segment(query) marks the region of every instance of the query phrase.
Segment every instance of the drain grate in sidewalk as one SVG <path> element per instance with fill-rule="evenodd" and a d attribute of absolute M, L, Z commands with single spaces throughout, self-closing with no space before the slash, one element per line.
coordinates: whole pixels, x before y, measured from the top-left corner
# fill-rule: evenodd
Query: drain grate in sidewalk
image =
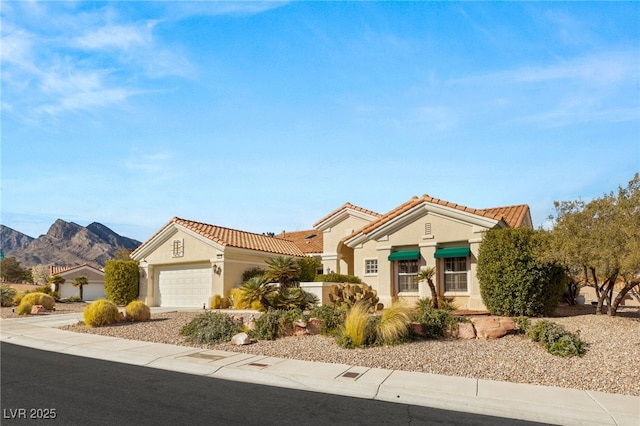
<path fill-rule="evenodd" d="M 210 354 L 200 353 L 193 353 L 185 356 L 194 358 L 205 359 L 210 361 L 214 361 L 226 358 L 226 356 Z"/>
<path fill-rule="evenodd" d="M 259 367 L 261 368 L 269 366 L 269 364 L 260 363 L 256 362 L 252 362 L 252 363 L 247 364 L 248 366 Z"/>
<path fill-rule="evenodd" d="M 342 377 L 355 379 L 356 378 L 360 375 L 360 373 L 352 372 L 347 372 L 343 374 L 342 373 Z"/>

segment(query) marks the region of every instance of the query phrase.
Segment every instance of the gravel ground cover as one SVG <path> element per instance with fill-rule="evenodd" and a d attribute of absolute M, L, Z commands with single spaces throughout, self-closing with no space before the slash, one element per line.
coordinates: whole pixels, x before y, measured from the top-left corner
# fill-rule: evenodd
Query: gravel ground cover
<path fill-rule="evenodd" d="M 360 349 L 344 349 L 337 346 L 332 338 L 324 336 L 289 337 L 271 341 L 260 341 L 243 347 L 227 344 L 198 345 L 185 342 L 178 330 L 201 312 L 175 312 L 153 315 L 151 322 L 123 323 L 117 325 L 97 328 L 88 328 L 81 324 L 61 328 L 77 332 L 92 333 L 128 339 L 173 344 L 302 360 L 328 362 L 396 370 L 414 371 L 448 375 L 589 390 L 640 396 L 640 316 L 637 308 L 620 310 L 618 317 L 596 316 L 592 307 L 562 307 L 551 320 L 561 324 L 571 331 L 580 331 L 580 336 L 588 345 L 585 357 L 561 358 L 548 354 L 543 347 L 521 335 L 510 335 L 497 340 L 435 340 L 415 342 L 401 345 Z"/>

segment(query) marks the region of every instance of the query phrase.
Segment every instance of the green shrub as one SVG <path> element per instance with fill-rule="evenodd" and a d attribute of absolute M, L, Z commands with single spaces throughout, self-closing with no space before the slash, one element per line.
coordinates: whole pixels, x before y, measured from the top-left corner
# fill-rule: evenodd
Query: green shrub
<path fill-rule="evenodd" d="M 266 269 L 265 269 L 261 267 L 253 267 L 244 271 L 242 275 L 242 281 L 243 283 L 255 277 L 261 277 L 266 274 Z"/>
<path fill-rule="evenodd" d="M 230 299 L 234 309 L 239 309 L 237 310 L 245 309 L 250 309 L 250 304 L 245 301 L 244 292 L 242 288 L 233 288 L 230 292 Z"/>
<path fill-rule="evenodd" d="M 449 311 L 431 308 L 428 308 L 421 312 L 417 320 L 422 326 L 424 330 L 426 339 L 439 339 L 447 336 L 449 330 L 457 324 L 457 320 Z"/>
<path fill-rule="evenodd" d="M 263 340 L 273 340 L 286 335 L 293 331 L 293 324 L 297 319 L 304 318 L 302 311 L 298 309 L 284 310 L 270 309 L 255 320 L 255 328 L 248 333 L 253 338 Z"/>
<path fill-rule="evenodd" d="M 197 316 L 180 330 L 180 334 L 186 337 L 187 340 L 194 343 L 202 343 L 206 344 L 213 343 L 228 342 L 236 334 L 242 332 L 242 328 L 241 324 L 230 316 L 225 314 L 211 311 L 208 311 Z"/>
<path fill-rule="evenodd" d="M 299 278 L 298 278 L 300 282 L 312 282 L 316 280 L 317 275 L 316 271 L 322 266 L 318 259 L 311 257 L 305 257 L 297 260 L 298 265 L 300 269 L 300 274 Z"/>
<path fill-rule="evenodd" d="M 571 356 L 583 356 L 586 351 L 586 343 L 581 340 L 579 336 L 579 331 L 576 333 L 569 332 L 561 325 L 547 320 L 543 320 L 538 322 L 534 325 L 528 328 L 527 334 L 533 341 L 541 343 L 547 350 L 547 351 L 553 355 L 564 357 Z"/>
<path fill-rule="evenodd" d="M 4 307 L 8 307 L 13 306 L 14 302 L 14 298 L 17 293 L 15 289 L 4 284 L 0 284 L 0 295 L 1 299 L 0 302 L 0 306 Z"/>
<path fill-rule="evenodd" d="M 517 317 L 513 318 L 514 322 L 519 333 L 523 334 L 527 332 L 527 331 L 531 325 L 531 322 L 528 317 L 522 316 Z"/>
<path fill-rule="evenodd" d="M 125 308 L 126 316 L 127 320 L 132 321 L 147 321 L 151 319 L 151 313 L 150 309 L 143 301 L 136 300 L 129 303 Z"/>
<path fill-rule="evenodd" d="M 118 305 L 126 305 L 137 298 L 139 293 L 139 266 L 138 261 L 114 259 L 106 262 L 104 272 L 104 289 L 107 299 Z"/>
<path fill-rule="evenodd" d="M 222 297 L 220 294 L 216 294 L 210 298 L 209 305 L 211 309 L 220 309 L 221 307 L 222 301 Z"/>
<path fill-rule="evenodd" d="M 30 293 L 41 293 L 49 295 L 54 298 L 55 302 L 60 300 L 59 293 L 58 291 L 53 291 L 53 290 L 50 285 L 45 285 L 36 288 L 29 292 Z"/>
<path fill-rule="evenodd" d="M 321 319 L 322 323 L 321 334 L 327 334 L 329 335 L 336 334 L 340 327 L 344 323 L 347 311 L 347 309 L 335 306 L 325 305 L 314 307 L 310 312 L 308 317 Z"/>
<path fill-rule="evenodd" d="M 507 229 L 492 229 L 485 234 L 479 250 L 477 269 L 477 276 L 480 284 L 481 296 L 490 314 L 508 316 L 540 316 L 552 314 L 558 306 L 566 285 L 566 276 L 560 266 L 540 259 L 537 254 L 544 247 L 545 241 L 541 232 L 523 228 Z"/>
<path fill-rule="evenodd" d="M 362 283 L 361 279 L 356 276 L 339 274 L 335 273 L 325 274 L 317 275 L 314 281 L 319 282 L 342 283 L 350 283 L 357 284 Z"/>
<path fill-rule="evenodd" d="M 17 293 L 13 298 L 13 305 L 15 306 L 19 306 L 23 298 L 27 293 L 28 292 L 23 292 L 21 293 Z"/>
<path fill-rule="evenodd" d="M 84 301 L 80 298 L 76 296 L 73 296 L 71 297 L 58 300 L 58 302 L 63 303 L 75 303 L 82 302 Z"/>
<path fill-rule="evenodd" d="M 83 315 L 85 324 L 89 327 L 98 327 L 117 323 L 120 319 L 120 315 L 117 307 L 113 302 L 103 299 L 99 299 L 89 304 L 84 310 Z"/>
<path fill-rule="evenodd" d="M 25 295 L 22 299 L 18 308 L 17 313 L 20 315 L 26 315 L 31 313 L 31 310 L 34 305 L 41 305 L 47 310 L 53 310 L 55 307 L 55 300 L 49 295 L 39 292 L 34 292 Z"/>
<path fill-rule="evenodd" d="M 410 309 L 404 302 L 396 302 L 390 307 L 383 311 L 377 326 L 377 342 L 381 344 L 397 344 L 406 341 L 409 335 L 409 330 L 410 320 L 409 315 Z"/>

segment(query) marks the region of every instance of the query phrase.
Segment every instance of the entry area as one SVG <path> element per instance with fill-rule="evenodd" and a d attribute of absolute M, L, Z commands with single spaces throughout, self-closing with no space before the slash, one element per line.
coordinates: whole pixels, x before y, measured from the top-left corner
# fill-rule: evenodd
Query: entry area
<path fill-rule="evenodd" d="M 159 290 L 157 304 L 162 307 L 187 307 L 202 308 L 203 304 L 206 306 L 211 295 L 211 278 L 212 274 L 210 265 L 202 266 L 163 268 L 158 271 L 158 282 Z"/>

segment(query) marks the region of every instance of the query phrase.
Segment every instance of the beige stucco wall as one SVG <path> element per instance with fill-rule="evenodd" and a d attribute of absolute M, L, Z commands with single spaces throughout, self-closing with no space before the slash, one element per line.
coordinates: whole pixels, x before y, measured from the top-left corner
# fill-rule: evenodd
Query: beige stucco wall
<path fill-rule="evenodd" d="M 477 255 L 484 228 L 424 211 L 426 213 L 386 235 L 378 236 L 378 240 L 369 240 L 353 249 L 354 257 L 353 273 L 377 290 L 381 302 L 387 306 L 399 297 L 413 303 L 419 298 L 432 297 L 427 283 L 420 283 L 417 292 L 397 294 L 393 264 L 387 260 L 392 251 L 413 250 L 419 249 L 421 254 L 419 265 L 420 269 L 437 266 L 437 272 L 433 279 L 440 294 L 443 292 L 443 281 L 442 262 L 434 258 L 436 248 L 469 246 L 471 251 L 468 266 L 470 271 L 467 276 L 468 293 L 445 294 L 445 296 L 455 297 L 455 304 L 461 309 L 485 310 L 481 299 L 479 286 L 476 276 Z M 364 275 L 365 259 L 378 259 L 378 275 Z M 425 234 L 425 226 L 429 222 L 431 226 L 431 234 Z"/>
<path fill-rule="evenodd" d="M 224 247 L 202 238 L 176 228 L 173 232 L 167 233 L 161 242 L 156 242 L 155 248 L 140 260 L 141 273 L 139 298 L 152 307 L 159 303 L 158 293 L 159 289 L 158 277 L 160 270 L 178 267 L 186 268 L 211 267 L 211 288 L 210 297 L 216 294 L 228 296 L 233 288 L 241 285 L 243 271 L 253 267 L 260 267 L 267 268 L 266 260 L 280 255 L 276 254 L 260 252 L 232 247 Z M 182 257 L 173 257 L 172 252 L 174 239 L 183 239 L 184 252 Z"/>
<path fill-rule="evenodd" d="M 354 266 L 353 260 L 350 258 L 351 250 L 343 248 L 339 241 L 370 222 L 360 217 L 349 215 L 339 222 L 334 224 L 329 228 L 323 231 L 323 251 L 322 260 L 323 270 L 326 274 L 329 270 L 334 273 L 347 274 L 354 274 L 353 266 Z"/>

